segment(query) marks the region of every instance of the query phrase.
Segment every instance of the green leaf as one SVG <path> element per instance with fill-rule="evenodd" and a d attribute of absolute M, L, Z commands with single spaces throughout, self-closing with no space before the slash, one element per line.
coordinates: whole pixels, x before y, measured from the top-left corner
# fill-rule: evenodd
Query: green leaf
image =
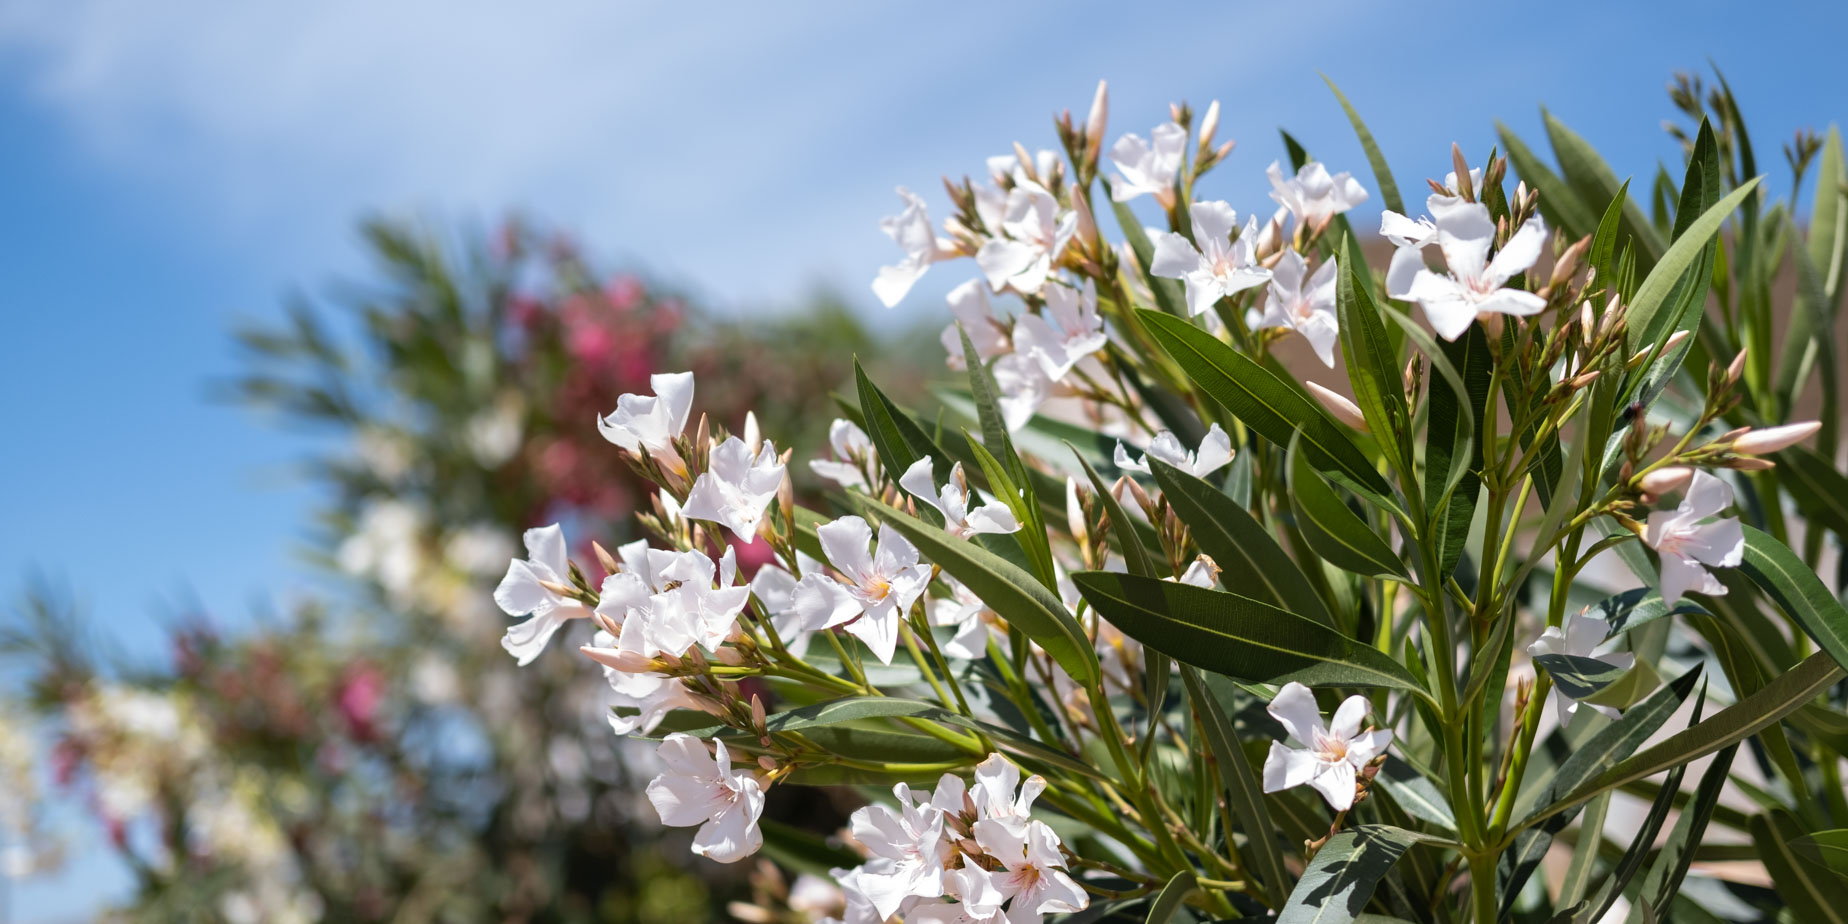
<path fill-rule="evenodd" d="M 1565 654 L 1544 654 L 1533 657 L 1534 663 L 1546 670 L 1557 687 L 1571 699 L 1580 700 L 1593 696 L 1624 676 L 1628 669 L 1617 667 L 1599 659 Z"/>
<path fill-rule="evenodd" d="M 1238 503 L 1204 481 L 1151 457 L 1148 462 L 1167 502 L 1187 527 L 1198 546 L 1222 569 L 1221 585 L 1247 591 L 1248 596 L 1333 627 L 1333 618 L 1296 563 L 1280 547 L 1270 532 Z"/>
<path fill-rule="evenodd" d="M 783 869 L 819 876 L 831 876 L 831 869 L 854 866 L 863 860 L 849 848 L 833 846 L 821 835 L 769 818 L 761 818 L 758 823 L 763 835 L 763 853 Z"/>
<path fill-rule="evenodd" d="M 1144 309 L 1137 314 L 1167 353 L 1179 364 L 1184 372 L 1212 399 L 1258 433 L 1279 446 L 1288 446 L 1296 433 L 1302 432 L 1306 447 L 1313 451 L 1310 461 L 1319 470 L 1338 476 L 1346 485 L 1383 508 L 1403 513 L 1388 484 L 1357 446 L 1319 406 L 1255 362 L 1188 322 Z"/>
<path fill-rule="evenodd" d="M 1359 283 L 1358 274 L 1368 272 L 1364 263 L 1357 266 L 1345 258 L 1338 271 L 1337 310 L 1340 343 L 1349 380 L 1369 429 L 1382 447 L 1392 447 L 1401 459 L 1409 459 L 1409 416 L 1406 407 L 1398 357 L 1381 321 L 1379 308 Z"/>
<path fill-rule="evenodd" d="M 902 473 L 919 459 L 929 455 L 933 458 L 934 480 L 939 484 L 946 482 L 953 463 L 949 456 L 901 409 L 886 396 L 868 377 L 856 358 L 854 366 L 860 404 L 869 437 L 874 444 L 881 464 L 889 472 Z"/>
<path fill-rule="evenodd" d="M 1544 109 L 1543 117 L 1550 142 L 1565 178 L 1582 202 L 1594 206 L 1614 200 L 1620 187 L 1613 171 L 1591 145 Z M 1639 246 L 1652 264 L 1662 256 L 1664 245 L 1652 226 L 1648 224 L 1637 207 L 1630 203 L 1625 209 L 1622 222 L 1624 230 Z M 1591 232 L 1578 229 L 1573 236 L 1581 236 Z"/>
<path fill-rule="evenodd" d="M 1798 507 L 1813 524 L 1828 528 L 1848 541 L 1848 476 L 1839 471 L 1829 459 L 1807 447 L 1794 447 L 1777 454 L 1779 485 L 1791 493 Z"/>
<path fill-rule="evenodd" d="M 1570 806 L 1549 804 L 1578 788 L 1596 772 L 1630 755 L 1661 727 L 1693 691 L 1701 670 L 1697 667 L 1669 684 L 1585 740 L 1572 745 L 1568 756 L 1549 777 L 1534 804 L 1543 807 L 1509 828 L 1516 831 L 1547 818 L 1550 831 L 1562 830 L 1570 817 L 1561 817 Z M 1534 783 L 1542 782 L 1529 774 Z"/>
<path fill-rule="evenodd" d="M 1653 775 L 1704 756 L 1750 736 L 1786 716 L 1844 677 L 1843 668 L 1821 652 L 1801 662 L 1797 667 L 1770 681 L 1759 691 L 1722 710 L 1711 717 L 1624 760 L 1581 785 L 1545 813 L 1582 802 L 1597 794 Z"/>
<path fill-rule="evenodd" d="M 1202 676 L 1194 667 L 1182 665 L 1181 672 L 1195 716 L 1204 730 L 1227 797 L 1228 808 L 1247 834 L 1247 850 L 1257 856 L 1256 874 L 1260 884 L 1273 896 L 1281 897 L 1290 880 L 1257 775 L 1247 758 L 1230 717 L 1235 709 L 1230 681 L 1212 675 Z"/>
<path fill-rule="evenodd" d="M 1404 580 L 1408 579 L 1403 563 L 1389 545 L 1349 508 L 1339 495 L 1316 474 L 1303 451 L 1300 437 L 1290 445 L 1288 480 L 1289 501 L 1299 529 L 1310 548 L 1332 565 L 1362 576 L 1381 576 Z"/>
<path fill-rule="evenodd" d="M 1666 908 L 1688 872 L 1696 851 L 1700 846 L 1721 794 L 1728 781 L 1728 774 L 1739 745 L 1735 744 L 1722 750 L 1704 772 L 1690 804 L 1683 808 L 1673 829 L 1658 851 L 1658 858 L 1643 882 L 1642 891 L 1645 896 L 1653 893 L 1655 906 Z"/>
<path fill-rule="evenodd" d="M 1493 361 L 1485 333 L 1480 325 L 1473 325 L 1456 341 L 1437 342 L 1407 317 L 1395 314 L 1390 316 L 1430 361 L 1432 370 L 1445 380 L 1448 389 L 1428 389 L 1427 437 L 1424 475 L 1426 515 L 1430 523 L 1427 539 L 1440 549 L 1440 575 L 1452 574 L 1465 548 L 1480 489 L 1483 462 L 1481 425 L 1487 402 Z"/>
<path fill-rule="evenodd" d="M 1608 597 L 1591 606 L 1593 614 L 1609 623 L 1612 634 L 1627 631 L 1667 616 L 1705 614 L 1706 610 L 1690 600 L 1685 598 L 1672 607 L 1665 602 L 1658 587 L 1641 587 Z"/>
<path fill-rule="evenodd" d="M 1609 287 L 1614 285 L 1614 264 L 1621 220 L 1628 201 L 1627 189 L 1630 182 L 1627 178 L 1607 207 L 1598 225 L 1587 255 L 1587 264 L 1595 270 L 1595 279 Z"/>
<path fill-rule="evenodd" d="M 1380 881 L 1411 846 L 1427 839 L 1412 832 L 1384 825 L 1360 825 L 1331 837 L 1308 865 L 1277 919 L 1277 924 L 1343 924 L 1359 918 Z"/>
<path fill-rule="evenodd" d="M 1700 259 L 1731 213 L 1754 192 L 1761 177 L 1755 177 L 1741 185 L 1691 222 L 1649 273 L 1633 298 L 1626 317 L 1628 329 L 1653 349 L 1658 349 L 1678 325 L 1680 318 L 1664 313 L 1686 276 L 1696 282 L 1702 282 L 1708 270 Z M 1643 375 L 1633 375 L 1626 386 L 1625 395 L 1633 394 L 1643 381 Z"/>
<path fill-rule="evenodd" d="M 1819 868 L 1828 870 L 1839 876 L 1848 877 L 1848 828 L 1839 828 L 1814 833 L 1792 839 L 1789 843 L 1799 857 Z"/>
<path fill-rule="evenodd" d="M 1111 572 L 1090 571 L 1073 574 L 1073 580 L 1088 603 L 1122 632 L 1184 663 L 1248 682 L 1281 684 L 1292 680 L 1311 686 L 1381 687 L 1406 690 L 1427 698 L 1429 694 L 1391 657 L 1311 620 L 1249 598 L 1226 592 Z"/>
<path fill-rule="evenodd" d="M 1806 832 L 1793 815 L 1781 809 L 1753 817 L 1750 826 L 1754 844 L 1778 894 L 1784 901 L 1791 920 L 1815 924 L 1841 924 L 1848 921 L 1848 913 L 1841 901 L 1842 886 L 1839 880 L 1804 860 L 1796 843 Z"/>
<path fill-rule="evenodd" d="M 1566 231 L 1573 238 L 1593 233 L 1599 214 L 1583 201 L 1567 182 L 1551 171 L 1528 146 L 1505 125 L 1497 121 L 1497 131 L 1503 147 L 1516 173 L 1529 187 L 1539 191 L 1539 208 L 1544 218 L 1551 224 Z"/>
<path fill-rule="evenodd" d="M 1334 82 L 1324 73 L 1323 78 L 1342 106 L 1358 137 L 1368 160 L 1381 194 L 1381 201 L 1385 208 L 1401 213 L 1405 211 L 1403 200 L 1385 159 L 1373 136 L 1354 107 Z"/>
<path fill-rule="evenodd" d="M 1146 920 L 1147 924 L 1167 924 L 1189 895 L 1197 889 L 1192 871 L 1183 869 L 1177 872 L 1171 877 L 1152 903 Z"/>
<path fill-rule="evenodd" d="M 1376 777 L 1377 783 L 1387 792 L 1393 801 L 1410 816 L 1439 827 L 1452 835 L 1456 832 L 1457 826 L 1454 812 L 1445 796 L 1430 779 L 1415 771 L 1404 760 L 1393 760 L 1384 764 Z"/>
<path fill-rule="evenodd" d="M 1776 602 L 1839 665 L 1848 667 L 1848 612 L 1814 572 L 1787 547 L 1767 534 L 1750 526 L 1744 526 L 1745 539 L 1743 559 L 1738 569 Z"/>
<path fill-rule="evenodd" d="M 956 578 L 1013 627 L 1017 627 L 1048 652 L 1063 669 L 1083 686 L 1094 686 L 1098 677 L 1098 662 L 1088 637 L 1060 600 L 1029 573 L 977 545 L 948 535 L 944 530 L 907 515 L 889 505 L 869 500 L 866 505 L 918 547 L 923 557 Z"/>

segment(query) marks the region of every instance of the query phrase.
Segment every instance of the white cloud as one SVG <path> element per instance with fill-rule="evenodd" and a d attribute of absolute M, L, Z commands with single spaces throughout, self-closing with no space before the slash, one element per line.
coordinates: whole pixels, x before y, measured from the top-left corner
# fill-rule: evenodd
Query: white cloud
<path fill-rule="evenodd" d="M 1161 101 L 1209 75 L 1219 87 L 1237 86 L 1235 74 L 1264 75 L 1277 63 L 1254 53 L 1164 55 L 1175 37 L 1159 20 L 1107 30 L 1090 14 L 1054 22 L 1026 7 L 934 9 L 930 16 L 893 4 L 740 4 L 717 7 L 559 0 L 535 3 L 334 0 L 292 5 L 120 0 L 65 0 L 0 8 L 0 49 L 24 61 L 29 93 L 72 125 L 91 156 L 135 179 L 174 214 L 178 231 L 199 235 L 284 281 L 316 281 L 345 256 L 353 217 L 376 208 L 490 218 L 516 204 L 583 232 L 595 251 L 631 254 L 733 305 L 791 300 L 816 278 L 832 279 L 857 298 L 889 249 L 875 221 L 894 207 L 893 184 L 931 190 L 938 174 L 979 170 L 980 158 L 1016 140 L 1050 147 L 1049 111 L 1084 105 L 1100 68 L 1159 59 L 1161 86 L 1119 84 L 1113 131 L 1146 129 L 1162 117 Z M 1240 106 L 1229 99 L 1228 129 L 1241 132 Z M 1241 24 L 1255 40 L 1264 28 L 1249 14 Z M 1320 93 L 1307 83 L 1292 95 Z"/>

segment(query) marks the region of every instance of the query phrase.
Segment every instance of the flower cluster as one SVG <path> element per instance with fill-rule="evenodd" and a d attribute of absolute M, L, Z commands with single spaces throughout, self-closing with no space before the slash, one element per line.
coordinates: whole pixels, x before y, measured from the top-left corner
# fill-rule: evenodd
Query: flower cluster
<path fill-rule="evenodd" d="M 1264 222 L 1204 193 L 1203 178 L 1233 150 L 1217 138 L 1219 107 L 1172 106 L 1166 122 L 1104 148 L 1108 98 L 1101 87 L 1086 121 L 1056 120 L 1062 149 L 991 157 L 982 181 L 945 182 L 953 214 L 939 227 L 918 194 L 881 226 L 904 253 L 872 283 L 879 300 L 895 306 L 934 264 L 970 258 L 977 276 L 951 289 L 942 345 L 963 383 L 940 389 L 941 415 L 914 415 L 856 367 L 852 405 L 804 469 L 829 483 L 828 505 L 798 505 L 788 463 L 747 412 L 738 435 L 694 412 L 692 375 L 657 376 L 654 396 L 624 395 L 600 426 L 654 489 L 648 539 L 599 556 L 601 585 L 538 544 L 507 573 L 513 638 L 540 638 L 580 614 L 600 629 L 585 651 L 608 673 L 619 732 L 647 735 L 676 718 L 647 794 L 665 825 L 695 828 L 694 852 L 733 863 L 783 834 L 764 814 L 793 784 L 891 784 L 893 799 L 864 806 L 812 851 L 854 852 L 808 900 L 831 921 L 1018 923 L 1154 897 L 1212 918 L 1321 916 L 1335 908 L 1323 883 L 1353 876 L 1355 901 L 1414 916 L 1467 892 L 1478 924 L 1532 903 L 1508 850 L 1540 848 L 1590 798 L 1715 752 L 1808 703 L 1841 676 L 1837 607 L 1793 563 L 1783 509 L 1733 508 L 1736 487 L 1777 495 L 1770 454 L 1798 462 L 1797 481 L 1840 485 L 1830 457 L 1800 449 L 1819 424 L 1766 425 L 1741 407 L 1775 383 L 1746 345 L 1697 392 L 1680 369 L 1690 352 L 1732 344 L 1697 312 L 1721 221 L 1677 212 L 1670 234 L 1626 215 L 1622 202 L 1570 209 L 1523 181 L 1506 193 L 1508 159 L 1471 167 L 1457 147 L 1420 220 L 1407 217 L 1375 150 L 1390 265 L 1375 273 L 1351 217 L 1369 190 L 1293 148 L 1293 172 L 1269 165 L 1275 212 Z M 1726 642 L 1732 732 L 1674 737 L 1625 759 L 1688 700 L 1713 637 Z M 1828 650 L 1799 664 L 1780 630 L 1710 601 L 1741 589 L 1769 596 Z M 1682 210 L 1709 196 L 1711 137 L 1692 152 Z M 1368 895 L 1414 845 L 1449 858 Z M 1668 861 L 1648 874 L 1658 899 L 1688 872 Z M 795 910 L 796 891 L 760 873 L 756 891 Z M 1342 365 L 1348 393 L 1295 377 Z M 1110 202 L 1125 241 L 1106 241 L 1095 205 Z M 1578 885 L 1599 859 L 1595 833 L 1583 831 Z M 1638 864 L 1625 860 L 1603 891 L 1619 895 Z M 1576 747 L 1598 759 L 1592 770 L 1556 755 Z M 1685 840 L 1708 822 L 1687 814 L 1674 835 Z M 1160 223 L 1143 228 L 1133 209 L 1154 206 Z M 1628 586 L 1606 552 L 1650 586 Z M 1573 227 L 1582 212 L 1606 216 L 1596 229 Z"/>

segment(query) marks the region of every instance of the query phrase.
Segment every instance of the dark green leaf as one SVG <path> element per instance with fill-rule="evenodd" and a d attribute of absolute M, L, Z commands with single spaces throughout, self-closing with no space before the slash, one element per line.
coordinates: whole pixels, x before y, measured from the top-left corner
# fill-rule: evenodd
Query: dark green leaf
<path fill-rule="evenodd" d="M 1146 919 L 1147 924 L 1167 924 L 1189 895 L 1196 890 L 1193 873 L 1188 870 L 1180 870 L 1172 876 L 1151 904 L 1149 913 Z"/>
<path fill-rule="evenodd" d="M 1163 495 L 1203 551 L 1222 569 L 1221 584 L 1246 595 L 1332 627 L 1334 619 L 1294 561 L 1285 553 L 1268 530 L 1233 499 L 1199 479 L 1151 457 L 1150 466 Z"/>
<path fill-rule="evenodd" d="M 1310 547 L 1332 565 L 1362 576 L 1384 576 L 1404 580 L 1408 575 L 1397 554 L 1342 499 L 1312 468 L 1299 439 L 1290 445 L 1287 494 L 1300 531 Z"/>
<path fill-rule="evenodd" d="M 1082 685 L 1094 685 L 1098 676 L 1098 665 L 1090 640 L 1060 600 L 1029 573 L 973 543 L 950 536 L 944 530 L 909 516 L 883 503 L 871 501 L 866 505 L 910 540 L 927 560 L 935 564 L 962 583 L 1012 626 L 1020 629 L 1045 649 L 1066 672 Z"/>
<path fill-rule="evenodd" d="M 1767 534 L 1750 526 L 1744 526 L 1745 542 L 1740 571 L 1769 596 L 1839 665 L 1848 666 L 1848 612 L 1814 572 L 1787 547 Z"/>
<path fill-rule="evenodd" d="M 1256 872 L 1261 886 L 1274 896 L 1282 897 L 1289 879 L 1257 774 L 1246 757 L 1230 717 L 1236 708 L 1230 683 L 1222 677 L 1203 676 L 1191 666 L 1182 665 L 1181 672 L 1195 716 L 1204 730 L 1233 816 L 1247 833 L 1249 849 L 1257 858 Z"/>
<path fill-rule="evenodd" d="M 1359 918 L 1380 881 L 1409 848 L 1424 839 L 1415 833 L 1383 825 L 1361 825 L 1330 838 L 1308 865 L 1277 919 L 1277 924 L 1343 924 Z"/>
<path fill-rule="evenodd" d="M 1309 461 L 1319 470 L 1341 477 L 1344 483 L 1385 509 L 1401 510 L 1388 484 L 1341 428 L 1312 401 L 1249 358 L 1232 349 L 1212 335 L 1183 320 L 1144 310 L 1137 315 L 1184 372 L 1210 397 L 1258 433 L 1279 446 L 1288 446 L 1296 433 L 1302 432 L 1306 448 L 1313 450 Z"/>
<path fill-rule="evenodd" d="M 1358 274 L 1368 272 L 1366 265 L 1345 260 L 1338 269 L 1337 310 L 1340 343 L 1351 387 L 1370 431 L 1382 447 L 1397 452 L 1398 458 L 1409 459 L 1409 415 L 1406 408 L 1399 359 L 1381 320 L 1378 306 L 1359 283 Z"/>
<path fill-rule="evenodd" d="M 1809 924 L 1843 924 L 1848 921 L 1848 908 L 1841 900 L 1843 892 L 1840 879 L 1804 860 L 1797 841 L 1807 833 L 1793 815 L 1784 810 L 1775 810 L 1751 819 L 1751 833 L 1763 863 L 1791 919 Z"/>
<path fill-rule="evenodd" d="M 1113 572 L 1091 571 L 1073 574 L 1073 580 L 1092 607 L 1124 633 L 1185 663 L 1248 682 L 1281 684 L 1292 680 L 1311 686 L 1387 687 L 1429 696 L 1397 661 L 1324 625 L 1250 598 L 1175 582 L 1140 578 Z"/>
<path fill-rule="evenodd" d="M 1627 669 L 1617 667 L 1599 659 L 1565 654 L 1544 654 L 1533 657 L 1534 662 L 1547 671 L 1556 686 L 1568 696 L 1576 700 L 1591 697 L 1626 675 Z"/>
<path fill-rule="evenodd" d="M 1848 828 L 1839 828 L 1814 833 L 1791 839 L 1790 845 L 1800 858 L 1819 868 L 1828 870 L 1839 876 L 1848 877 Z"/>

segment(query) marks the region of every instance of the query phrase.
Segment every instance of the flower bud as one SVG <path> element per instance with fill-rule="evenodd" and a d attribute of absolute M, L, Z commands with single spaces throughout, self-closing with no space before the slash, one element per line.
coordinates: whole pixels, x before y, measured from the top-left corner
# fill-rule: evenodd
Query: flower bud
<path fill-rule="evenodd" d="M 1361 410 L 1349 399 L 1312 381 L 1305 381 L 1305 385 L 1309 390 L 1335 418 L 1356 429 L 1363 430 L 1367 429 L 1367 422 Z"/>
<path fill-rule="evenodd" d="M 1466 160 L 1458 144 L 1453 142 L 1452 149 L 1453 167 L 1456 179 L 1457 194 L 1467 201 L 1475 201 L 1476 197 Z"/>
<path fill-rule="evenodd" d="M 1818 432 L 1821 426 L 1820 422 L 1814 420 L 1747 432 L 1732 443 L 1732 451 L 1744 455 L 1760 455 L 1776 452 L 1792 446 Z"/>
<path fill-rule="evenodd" d="M 766 733 L 766 727 L 767 717 L 765 708 L 759 695 L 754 693 L 751 698 L 751 714 L 752 728 L 761 736 Z"/>
<path fill-rule="evenodd" d="M 753 411 L 747 411 L 744 427 L 743 439 L 753 456 L 757 455 L 761 446 L 762 440 L 760 427 Z"/>
<path fill-rule="evenodd" d="M 1743 349 L 1733 358 L 1726 371 L 1726 382 L 1730 384 L 1738 382 L 1741 377 L 1748 350 Z"/>
<path fill-rule="evenodd" d="M 1045 185 L 1036 172 L 1036 162 L 1020 142 L 1016 141 L 1013 145 L 1014 152 L 1021 170 L 1028 178 L 1037 184 Z"/>
<path fill-rule="evenodd" d="M 1727 467 L 1742 471 L 1756 471 L 1773 469 L 1775 465 L 1772 461 L 1753 457 L 1741 457 L 1727 463 Z"/>
<path fill-rule="evenodd" d="M 1074 478 L 1067 476 L 1066 481 L 1066 513 L 1068 530 L 1076 541 L 1082 546 L 1088 544 L 1088 532 L 1086 518 L 1079 499 L 1077 484 Z"/>
<path fill-rule="evenodd" d="M 1678 330 L 1669 337 L 1665 342 L 1662 349 L 1663 355 L 1674 349 L 1687 340 L 1691 335 L 1691 331 L 1685 330 Z"/>
<path fill-rule="evenodd" d="M 587 646 L 580 646 L 580 651 L 598 663 L 615 670 L 626 673 L 644 673 L 651 670 L 652 660 L 638 652 L 626 650 Z"/>
<path fill-rule="evenodd" d="M 1073 212 L 1076 218 L 1076 228 L 1075 235 L 1086 251 L 1095 250 L 1100 236 L 1083 186 L 1075 185 L 1071 189 L 1071 201 Z"/>
<path fill-rule="evenodd" d="M 1579 263 L 1592 238 L 1586 236 L 1573 244 L 1557 259 L 1550 277 L 1549 287 L 1557 287 L 1566 284 L 1576 272 Z"/>
<path fill-rule="evenodd" d="M 1210 104 L 1202 119 L 1198 134 L 1198 146 L 1200 155 L 1204 156 L 1210 147 L 1218 125 L 1220 113 L 1220 104 L 1218 100 L 1213 100 Z"/>
<path fill-rule="evenodd" d="M 1653 495 L 1660 495 L 1681 490 L 1690 480 L 1695 470 L 1686 466 L 1670 466 L 1651 471 L 1640 479 L 1639 486 L 1644 492 Z"/>
<path fill-rule="evenodd" d="M 777 769 L 777 765 L 774 759 L 769 755 L 760 755 L 757 760 L 759 767 L 764 770 L 774 773 Z"/>
<path fill-rule="evenodd" d="M 1574 390 L 1583 388 L 1597 379 L 1601 374 L 1601 370 L 1593 370 L 1577 376 L 1568 382 L 1569 387 Z"/>
<path fill-rule="evenodd" d="M 593 540 L 591 544 L 595 556 L 607 575 L 616 573 L 619 569 L 619 564 L 601 544 Z"/>
<path fill-rule="evenodd" d="M 1085 153 L 1086 159 L 1094 166 L 1099 159 L 1104 136 L 1107 129 L 1108 109 L 1107 81 L 1101 79 L 1097 87 L 1085 127 L 1086 148 Z"/>

